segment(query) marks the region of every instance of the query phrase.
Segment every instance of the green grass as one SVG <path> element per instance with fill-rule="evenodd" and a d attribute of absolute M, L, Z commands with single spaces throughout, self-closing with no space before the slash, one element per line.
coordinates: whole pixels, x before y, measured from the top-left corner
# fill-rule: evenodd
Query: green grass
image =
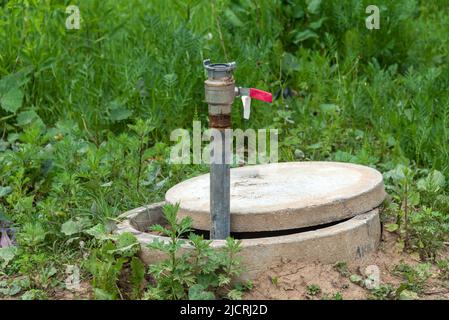
<path fill-rule="evenodd" d="M 0 217 L 15 228 L 19 252 L 0 272 L 8 276 L 32 273 L 36 265 L 63 269 L 63 264 L 80 259 L 79 241 L 95 246 L 90 237 L 80 231 L 68 235 L 60 228 L 67 222 L 81 230 L 112 221 L 124 210 L 162 199 L 165 191 L 177 182 L 208 170 L 205 166 L 172 165 L 168 163 L 171 131 L 176 128 L 192 129 L 192 120 L 199 120 L 207 127 L 207 106 L 203 101 L 205 74 L 201 63 L 205 57 L 216 61 L 235 60 L 238 66 L 235 75 L 238 84 L 260 88 L 274 93 L 288 89 L 292 95 L 278 98 L 271 106 L 254 101 L 250 122 L 244 122 L 237 102 L 233 111 L 233 127 L 238 128 L 276 128 L 280 130 L 280 160 L 329 160 L 355 162 L 375 167 L 383 172 L 390 172 L 401 164 L 415 173 L 409 182 L 389 177 L 386 181 L 394 198 L 387 218 L 404 219 L 403 200 L 413 194 L 421 195 L 408 211 L 421 214 L 419 221 L 413 219 L 408 231 L 399 222 L 398 230 L 412 249 L 423 251 L 422 244 L 441 231 L 424 223 L 426 211 L 446 221 L 448 184 L 444 181 L 431 191 L 413 186 L 435 169 L 447 178 L 449 174 L 449 43 L 447 37 L 449 19 L 443 10 L 449 7 L 449 1 L 378 0 L 381 11 L 381 30 L 365 29 L 365 9 L 370 1 L 297 1 L 263 0 L 116 1 L 108 0 L 59 1 L 27 1 L 13 0 L 0 2 Z M 70 4 L 78 4 L 82 18 L 80 30 L 65 30 L 65 7 Z M 36 280 L 31 288 L 44 291 L 47 286 Z M 403 188 L 408 182 L 412 191 Z M 436 257 L 432 247 L 429 256 Z"/>

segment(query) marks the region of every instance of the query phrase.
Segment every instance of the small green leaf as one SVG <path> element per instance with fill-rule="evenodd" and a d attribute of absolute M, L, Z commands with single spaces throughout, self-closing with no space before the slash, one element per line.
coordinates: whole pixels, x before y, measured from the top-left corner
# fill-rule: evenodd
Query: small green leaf
<path fill-rule="evenodd" d="M 243 297 L 243 292 L 241 290 L 233 289 L 228 292 L 227 297 L 231 300 L 241 300 Z"/>
<path fill-rule="evenodd" d="M 310 30 L 307 29 L 307 30 L 300 32 L 295 32 L 294 34 L 293 41 L 295 44 L 314 38 L 318 38 L 318 35 L 314 32 Z"/>
<path fill-rule="evenodd" d="M 142 261 L 138 258 L 137 257 L 133 257 L 130 263 L 131 271 L 131 282 L 133 290 L 133 298 L 137 300 L 140 296 L 141 292 L 141 284 L 143 283 L 145 275 L 145 266 Z"/>
<path fill-rule="evenodd" d="M 110 120 L 115 121 L 119 121 L 127 119 L 131 116 L 133 112 L 123 107 L 119 107 L 121 108 L 111 109 L 110 112 Z"/>
<path fill-rule="evenodd" d="M 428 179 L 429 179 L 431 184 L 435 187 L 442 188 L 445 186 L 445 177 L 440 171 L 434 170 L 429 174 Z"/>
<path fill-rule="evenodd" d="M 398 230 L 399 226 L 400 225 L 393 223 L 389 223 L 391 224 L 387 224 L 386 223 L 385 228 L 388 232 L 394 232 Z"/>
<path fill-rule="evenodd" d="M 363 282 L 363 278 L 361 276 L 354 274 L 352 274 L 349 279 L 352 283 L 358 284 L 362 284 Z"/>
<path fill-rule="evenodd" d="M 104 183 L 101 185 L 99 186 L 104 187 L 111 187 L 113 184 L 113 182 L 111 181 Z"/>
<path fill-rule="evenodd" d="M 8 186 L 6 187 L 4 187 L 0 186 L 0 198 L 4 197 L 8 195 L 12 192 L 12 188 Z"/>
<path fill-rule="evenodd" d="M 292 54 L 287 52 L 283 54 L 282 65 L 282 69 L 287 72 L 294 71 L 300 71 L 300 65 L 298 59 Z"/>
<path fill-rule="evenodd" d="M 327 18 L 322 18 L 309 24 L 309 28 L 314 29 L 312 30 L 316 30 L 319 29 L 322 25 L 322 24 L 326 19 Z"/>
<path fill-rule="evenodd" d="M 43 290 L 37 289 L 31 289 L 27 291 L 21 296 L 22 301 L 23 300 L 47 300 L 47 296 Z"/>
<path fill-rule="evenodd" d="M 136 238 L 132 233 L 128 232 L 123 232 L 125 233 L 120 234 L 118 238 L 117 239 L 117 245 L 116 243 L 117 249 L 113 252 L 120 254 L 125 257 L 130 257 L 135 255 L 140 249 L 140 244 Z"/>
<path fill-rule="evenodd" d="M 244 24 L 243 23 L 236 15 L 232 10 L 228 8 L 228 9 L 225 10 L 224 14 L 231 24 L 235 27 L 243 27 Z"/>
<path fill-rule="evenodd" d="M 23 98 L 23 93 L 21 89 L 16 87 L 14 87 L 1 97 L 0 102 L 1 107 L 6 111 L 12 113 L 14 113 L 21 107 Z"/>
<path fill-rule="evenodd" d="M 307 8 L 308 12 L 312 14 L 316 14 L 320 12 L 319 11 L 321 4 L 322 1 L 320 0 L 308 0 L 307 2 L 308 6 Z"/>
<path fill-rule="evenodd" d="M 21 236 L 24 242 L 25 243 L 30 246 L 35 246 L 40 245 L 43 241 L 44 243 L 47 233 L 43 226 L 40 222 L 28 222 L 24 224 L 22 229 Z"/>
<path fill-rule="evenodd" d="M 4 268 L 13 260 L 16 255 L 17 251 L 17 248 L 15 247 L 8 247 L 6 248 L 0 248 L 0 261 L 2 261 L 1 267 Z"/>
<path fill-rule="evenodd" d="M 223 274 L 220 274 L 218 278 L 219 282 L 218 286 L 223 286 L 229 284 L 231 280 L 229 277 Z"/>
<path fill-rule="evenodd" d="M 35 111 L 31 110 L 27 111 L 24 111 L 18 114 L 17 117 L 17 125 L 22 127 L 28 125 L 33 122 L 37 120 L 40 121 L 38 120 L 42 121 Z"/>
<path fill-rule="evenodd" d="M 419 297 L 417 293 L 406 289 L 405 290 L 401 290 L 403 291 L 399 294 L 399 300 L 415 300 L 419 299 Z"/>
<path fill-rule="evenodd" d="M 335 113 L 340 111 L 340 109 L 338 105 L 332 104 L 322 104 L 321 103 L 320 108 L 323 113 Z"/>
<path fill-rule="evenodd" d="M 108 235 L 108 234 L 104 225 L 100 223 L 84 231 L 86 234 L 90 235 L 99 240 L 106 240 L 112 238 L 112 236 Z"/>
<path fill-rule="evenodd" d="M 127 119 L 131 116 L 133 112 L 131 110 L 127 109 L 125 105 L 121 102 L 117 100 L 114 100 L 110 103 L 109 108 L 109 119 L 115 122 Z"/>
<path fill-rule="evenodd" d="M 98 288 L 94 288 L 94 295 L 96 300 L 114 300 L 114 298 L 112 294 L 102 289 Z"/>
<path fill-rule="evenodd" d="M 292 10 L 293 10 L 292 14 L 293 18 L 299 19 L 303 18 L 305 13 L 304 10 L 301 5 L 295 5 Z"/>
<path fill-rule="evenodd" d="M 83 223 L 81 221 L 67 220 L 61 227 L 61 232 L 68 236 L 79 233 L 82 231 L 83 227 Z"/>
<path fill-rule="evenodd" d="M 192 300 L 214 300 L 215 298 L 214 294 L 212 292 L 206 291 L 204 286 L 199 284 L 195 284 L 189 288 L 189 299 Z"/>

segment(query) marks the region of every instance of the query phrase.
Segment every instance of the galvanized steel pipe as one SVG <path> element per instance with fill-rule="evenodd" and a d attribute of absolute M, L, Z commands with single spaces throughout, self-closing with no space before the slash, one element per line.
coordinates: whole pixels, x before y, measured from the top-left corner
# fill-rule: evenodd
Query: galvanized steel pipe
<path fill-rule="evenodd" d="M 215 138 L 212 136 L 211 145 L 214 151 L 219 153 L 211 156 L 210 171 L 210 239 L 224 239 L 230 235 L 230 151 L 232 146 L 230 138 L 226 139 L 226 129 L 231 128 L 231 116 L 232 104 L 236 95 L 235 84 L 232 73 L 235 68 L 235 63 L 211 64 L 209 60 L 204 60 L 204 66 L 208 73 L 208 78 L 205 82 L 205 97 L 208 104 L 209 118 L 209 127 L 215 131 Z"/>

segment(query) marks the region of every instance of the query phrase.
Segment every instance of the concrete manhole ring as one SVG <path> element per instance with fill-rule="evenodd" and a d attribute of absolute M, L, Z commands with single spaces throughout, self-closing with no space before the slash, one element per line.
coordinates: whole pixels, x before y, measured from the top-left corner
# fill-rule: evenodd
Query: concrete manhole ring
<path fill-rule="evenodd" d="M 371 252 L 375 251 L 379 243 L 381 230 L 378 209 L 376 208 L 366 213 L 360 214 L 345 221 L 320 229 L 286 235 L 247 239 L 242 239 L 242 250 L 240 254 L 241 261 L 247 270 L 240 279 L 251 279 L 256 277 L 258 273 L 263 271 L 285 259 L 301 262 L 311 262 L 334 263 L 340 261 L 353 261 L 362 259 Z M 148 265 L 156 263 L 167 258 L 163 253 L 148 248 L 147 245 L 157 239 L 161 241 L 170 241 L 167 237 L 155 235 L 145 232 L 151 225 L 163 222 L 162 207 L 163 203 L 155 204 L 134 209 L 123 214 L 127 218 L 118 225 L 117 233 L 130 232 L 134 234 L 142 245 L 141 258 Z M 224 240 L 213 240 L 211 246 L 218 249 L 226 244 Z M 190 245 L 184 245 L 181 250 L 191 250 Z"/>

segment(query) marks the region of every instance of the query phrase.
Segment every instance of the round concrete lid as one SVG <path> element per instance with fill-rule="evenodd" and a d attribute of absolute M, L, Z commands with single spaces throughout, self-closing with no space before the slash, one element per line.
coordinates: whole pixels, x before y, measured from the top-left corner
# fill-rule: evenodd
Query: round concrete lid
<path fill-rule="evenodd" d="M 378 171 L 368 167 L 354 164 L 333 162 L 290 162 L 250 166 L 231 169 L 231 232 L 242 232 L 269 231 L 292 229 L 319 225 L 342 220 L 367 212 L 379 206 L 384 199 L 385 195 L 382 175 Z M 185 181 L 176 185 L 167 191 L 165 200 L 169 203 L 180 203 L 179 218 L 190 216 L 193 220 L 193 228 L 209 231 L 210 215 L 209 173 Z"/>

